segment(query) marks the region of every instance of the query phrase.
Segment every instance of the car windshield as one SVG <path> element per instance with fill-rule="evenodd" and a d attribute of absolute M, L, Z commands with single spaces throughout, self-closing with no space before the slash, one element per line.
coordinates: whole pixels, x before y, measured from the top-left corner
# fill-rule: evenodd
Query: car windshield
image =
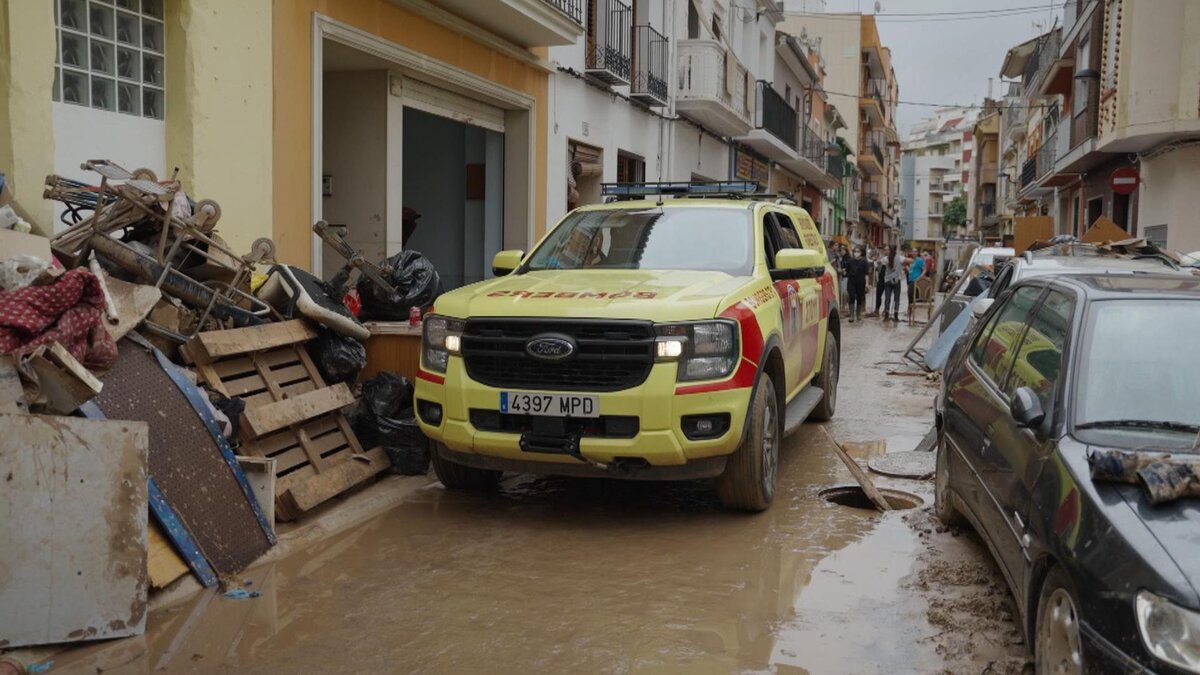
<path fill-rule="evenodd" d="M 1200 359 L 1194 348 L 1195 336 L 1200 335 L 1200 301 L 1184 300 L 1159 301 L 1140 299 L 1095 302 L 1089 309 L 1080 353 L 1084 361 L 1079 370 L 1075 427 L 1095 434 L 1155 437 L 1144 441 L 1183 448 L 1193 447 L 1200 424 Z"/>
<path fill-rule="evenodd" d="M 569 215 L 537 249 L 530 258 L 525 271 L 592 269 L 703 270 L 725 272 L 736 276 L 749 274 L 753 268 L 753 243 L 750 210 L 746 208 L 672 207 L 661 208 L 583 211 Z"/>

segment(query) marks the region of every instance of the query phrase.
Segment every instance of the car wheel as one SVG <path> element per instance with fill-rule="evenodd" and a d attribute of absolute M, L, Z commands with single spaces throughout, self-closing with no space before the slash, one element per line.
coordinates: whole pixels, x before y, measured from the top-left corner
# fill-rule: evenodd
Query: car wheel
<path fill-rule="evenodd" d="M 809 415 L 808 421 L 823 422 L 832 419 L 835 413 L 838 381 L 839 348 L 837 339 L 832 332 L 828 332 L 826 338 L 825 351 L 821 369 L 816 378 L 815 385 L 823 390 L 822 399 Z"/>
<path fill-rule="evenodd" d="M 963 517 L 954 506 L 950 498 L 950 485 L 948 449 L 944 431 L 939 430 L 937 434 L 935 469 L 935 515 L 946 526 L 955 526 L 963 523 Z"/>
<path fill-rule="evenodd" d="M 1036 672 L 1040 674 L 1080 674 L 1085 672 L 1078 600 L 1067 577 L 1061 568 L 1055 567 L 1047 576 L 1042 588 L 1038 605 L 1035 639 Z"/>
<path fill-rule="evenodd" d="M 750 426 L 737 450 L 729 456 L 724 471 L 716 480 L 717 493 L 723 505 L 729 509 L 758 512 L 767 509 L 772 501 L 777 478 L 781 429 L 777 399 L 771 378 L 764 373 L 755 388 L 748 422 Z"/>
<path fill-rule="evenodd" d="M 502 472 L 475 468 L 456 463 L 442 456 L 443 445 L 438 443 L 431 454 L 432 464 L 438 478 L 448 490 L 486 491 L 494 489 L 498 483 Z"/>

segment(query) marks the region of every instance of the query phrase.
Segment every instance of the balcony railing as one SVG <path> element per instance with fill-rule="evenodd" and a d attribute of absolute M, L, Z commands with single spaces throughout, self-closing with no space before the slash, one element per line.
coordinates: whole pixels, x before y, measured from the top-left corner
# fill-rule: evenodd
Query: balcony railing
<path fill-rule="evenodd" d="M 630 83 L 631 65 L 632 12 L 629 6 L 620 0 L 591 0 L 596 3 L 594 16 L 590 16 L 587 31 L 585 72 L 610 84 L 626 84 Z"/>
<path fill-rule="evenodd" d="M 840 149 L 834 144 L 831 148 L 839 150 L 838 154 L 831 154 L 827 155 L 826 170 L 830 176 L 840 181 L 846 177 L 846 170 L 845 162 L 840 153 Z"/>
<path fill-rule="evenodd" d="M 995 216 L 996 212 L 996 206 L 994 202 L 982 202 L 980 205 L 980 224 Z"/>
<path fill-rule="evenodd" d="M 1037 170 L 1037 157 L 1036 155 L 1025 160 L 1022 166 L 1021 175 L 1020 174 L 1022 190 L 1023 189 L 1035 183 L 1038 177 Z"/>
<path fill-rule="evenodd" d="M 668 39 L 661 33 L 648 25 L 639 25 L 634 28 L 634 38 L 633 77 L 631 84 L 631 97 L 649 105 L 665 106 L 668 102 L 667 61 L 668 57 Z"/>
<path fill-rule="evenodd" d="M 859 208 L 860 212 L 867 212 L 877 214 L 882 214 L 883 210 L 881 200 L 876 196 L 872 194 L 866 194 L 861 198 Z"/>
<path fill-rule="evenodd" d="M 881 112 L 888 110 L 884 101 L 884 97 L 887 93 L 887 84 L 885 79 L 879 78 L 873 78 L 868 81 L 868 93 L 876 102 L 879 106 Z"/>
<path fill-rule="evenodd" d="M 1067 133 L 1067 129 L 1061 124 L 1045 138 L 1037 153 L 1037 177 L 1039 180 L 1053 171 L 1054 166 L 1058 156 L 1058 144 L 1057 137 L 1062 133 Z"/>
<path fill-rule="evenodd" d="M 801 129 L 803 140 L 802 154 L 805 158 L 823 170 L 826 170 L 829 158 L 828 151 L 828 145 L 817 132 L 806 126 Z"/>
<path fill-rule="evenodd" d="M 678 99 L 717 100 L 744 118 L 748 118 L 746 68 L 718 42 L 710 40 L 682 40 L 677 42 L 678 66 L 677 75 L 679 82 L 677 93 Z M 727 55 L 734 61 L 727 65 Z"/>
<path fill-rule="evenodd" d="M 583 7 L 586 0 L 543 0 L 547 4 L 563 13 L 577 23 L 582 25 Z"/>
<path fill-rule="evenodd" d="M 768 82 L 760 80 L 757 83 L 756 98 L 756 116 L 755 127 L 766 130 L 793 149 L 797 149 L 797 113 L 775 89 Z"/>
<path fill-rule="evenodd" d="M 1039 74 L 1047 70 L 1050 64 L 1054 62 L 1059 56 L 1061 36 L 1057 30 L 1045 36 L 1039 43 L 1027 61 L 1023 76 L 1024 85 L 1028 91 Z"/>

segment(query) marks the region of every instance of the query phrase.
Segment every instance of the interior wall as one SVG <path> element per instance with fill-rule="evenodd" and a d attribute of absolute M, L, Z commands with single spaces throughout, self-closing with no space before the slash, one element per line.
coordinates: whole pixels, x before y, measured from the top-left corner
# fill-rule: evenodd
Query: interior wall
<path fill-rule="evenodd" d="M 421 252 L 435 265 L 446 289 L 462 286 L 466 275 L 464 264 L 466 212 L 464 208 L 467 158 L 466 151 L 467 125 L 410 108 L 404 110 L 404 205 L 417 211 L 421 216 L 406 248 Z"/>
<path fill-rule="evenodd" d="M 324 81 L 323 104 L 323 173 L 332 177 L 332 196 L 323 197 L 323 218 L 331 224 L 348 226 L 347 242 L 372 262 L 386 258 L 388 118 L 388 73 L 382 70 L 327 73 Z M 344 259 L 325 244 L 322 256 L 322 276 L 327 279 L 346 263 Z"/>

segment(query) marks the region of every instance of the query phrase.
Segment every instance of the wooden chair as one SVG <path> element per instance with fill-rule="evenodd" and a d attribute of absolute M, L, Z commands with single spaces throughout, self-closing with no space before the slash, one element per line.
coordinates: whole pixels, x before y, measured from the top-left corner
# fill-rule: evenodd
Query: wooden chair
<path fill-rule="evenodd" d="M 908 322 L 910 326 L 914 324 L 914 315 L 917 310 L 925 310 L 925 323 L 928 323 L 934 310 L 934 282 L 927 276 L 923 276 L 914 283 L 914 297 L 908 308 Z"/>

